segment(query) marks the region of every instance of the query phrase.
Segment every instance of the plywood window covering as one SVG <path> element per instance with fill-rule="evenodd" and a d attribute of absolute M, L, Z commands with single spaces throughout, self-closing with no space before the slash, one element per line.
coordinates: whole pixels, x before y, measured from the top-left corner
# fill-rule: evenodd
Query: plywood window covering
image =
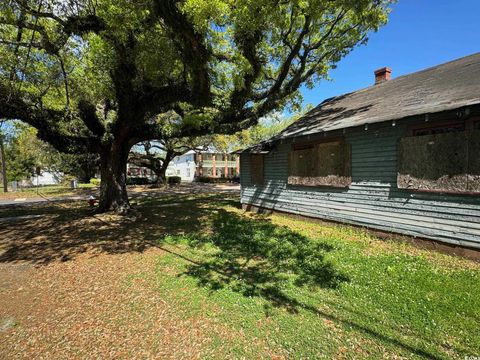
<path fill-rule="evenodd" d="M 416 136 L 430 135 L 447 133 L 456 132 L 461 132 L 465 131 L 465 123 L 463 122 L 455 122 L 453 123 L 447 124 L 440 126 L 431 126 L 423 128 L 418 128 L 414 130 L 413 131 L 413 135 Z"/>
<path fill-rule="evenodd" d="M 343 139 L 326 142 L 294 145 L 289 157 L 289 169 L 288 184 L 292 185 L 311 186 L 324 186 L 345 188 L 351 184 L 351 155 L 350 146 Z"/>
<path fill-rule="evenodd" d="M 477 128 L 471 132 L 468 141 L 468 155 L 467 178 L 467 188 L 468 192 L 480 193 L 480 127 L 478 126 L 480 122 L 477 122 Z"/>
<path fill-rule="evenodd" d="M 414 136 L 407 137 L 400 139 L 398 149 L 398 165 L 397 184 L 399 188 L 421 191 L 431 191 L 455 193 L 480 193 L 480 130 L 465 131 L 465 124 L 450 126 L 432 127 L 427 134 L 423 131 L 413 133 Z"/>
<path fill-rule="evenodd" d="M 264 183 L 264 155 L 260 154 L 251 154 L 251 180 L 252 184 L 260 185 Z"/>

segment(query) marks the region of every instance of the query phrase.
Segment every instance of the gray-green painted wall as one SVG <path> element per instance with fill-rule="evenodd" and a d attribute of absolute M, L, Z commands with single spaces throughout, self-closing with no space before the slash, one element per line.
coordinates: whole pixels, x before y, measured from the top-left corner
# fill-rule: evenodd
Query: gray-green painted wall
<path fill-rule="evenodd" d="M 392 127 L 392 122 L 369 125 L 368 130 L 363 127 L 352 128 L 327 134 L 327 138 L 341 135 L 352 145 L 352 185 L 347 189 L 342 189 L 302 187 L 287 185 L 288 169 L 288 157 L 292 142 L 302 142 L 326 137 L 322 135 L 285 140 L 264 157 L 264 182 L 263 186 L 251 184 L 250 154 L 241 154 L 241 203 L 308 216 L 354 224 L 407 235 L 433 239 L 464 246 L 480 248 L 480 196 L 421 193 L 398 189 L 396 183 L 396 169 L 397 143 L 399 138 L 407 135 L 407 126 L 420 120 L 403 121 Z"/>

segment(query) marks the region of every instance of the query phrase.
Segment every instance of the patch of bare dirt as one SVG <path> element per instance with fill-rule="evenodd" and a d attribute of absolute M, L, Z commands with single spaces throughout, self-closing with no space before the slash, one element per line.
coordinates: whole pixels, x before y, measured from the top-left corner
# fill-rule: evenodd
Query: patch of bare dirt
<path fill-rule="evenodd" d="M 165 253 L 152 244 L 166 234 L 203 230 L 203 219 L 210 211 L 207 207 L 211 198 L 195 201 L 182 194 L 185 203 L 180 209 L 176 206 L 165 207 L 160 199 L 138 209 L 138 216 L 122 217 L 110 214 L 93 215 L 83 202 L 73 202 L 59 206 L 50 204 L 33 205 L 28 208 L 19 207 L 4 209 L 5 214 L 20 217 L 17 221 L 4 223 L 0 230 L 0 359 L 105 359 L 210 358 L 218 355 L 210 344 L 219 339 L 227 344 L 231 338 L 238 339 L 242 334 L 207 316 L 187 317 L 181 315 L 185 304 L 164 297 L 156 285 L 156 260 Z M 21 218 L 27 214 L 42 214 L 37 218 Z M 244 339 L 247 345 L 252 339 Z"/>
<path fill-rule="evenodd" d="M 0 358 L 11 359 L 33 359 L 83 358 L 96 359 L 147 358 L 198 358 L 207 356 L 205 350 L 210 340 L 208 336 L 212 326 L 206 319 L 181 319 L 176 314 L 177 304 L 167 303 L 151 286 L 148 273 L 154 270 L 154 259 L 163 253 L 153 248 L 143 253 L 103 254 L 93 257 L 84 254 L 69 262 L 53 262 L 44 266 L 5 264 L 0 268 L 0 344 Z"/>

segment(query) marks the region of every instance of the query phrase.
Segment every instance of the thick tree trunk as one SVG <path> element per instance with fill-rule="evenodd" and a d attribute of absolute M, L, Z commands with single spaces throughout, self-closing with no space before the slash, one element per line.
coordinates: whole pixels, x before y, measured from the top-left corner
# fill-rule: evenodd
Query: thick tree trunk
<path fill-rule="evenodd" d="M 79 180 L 80 183 L 87 183 L 91 180 L 90 179 L 94 177 L 98 168 L 94 160 L 92 160 L 92 155 L 87 155 L 86 159 L 82 159 L 82 163 L 80 165 Z"/>
<path fill-rule="evenodd" d="M 126 170 L 129 148 L 114 144 L 101 152 L 101 163 L 100 167 L 101 179 L 100 193 L 99 212 L 114 211 L 121 214 L 125 214 L 131 209 L 128 198 L 126 186 L 126 182 L 127 174 Z"/>
<path fill-rule="evenodd" d="M 166 184 L 167 184 L 166 173 L 168 166 L 172 159 L 174 158 L 175 154 L 173 151 L 169 149 L 166 153 L 165 157 L 162 162 L 159 168 L 158 167 L 156 172 L 157 180 L 157 185 Z"/>
<path fill-rule="evenodd" d="M 166 167 L 162 166 L 156 171 L 156 173 L 155 174 L 157 178 L 156 181 L 156 185 L 159 186 L 166 184 Z"/>

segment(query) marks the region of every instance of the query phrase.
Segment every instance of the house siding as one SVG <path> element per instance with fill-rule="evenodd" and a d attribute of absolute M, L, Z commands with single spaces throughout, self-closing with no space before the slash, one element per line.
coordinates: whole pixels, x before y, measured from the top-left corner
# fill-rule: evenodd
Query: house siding
<path fill-rule="evenodd" d="M 358 225 L 391 232 L 431 239 L 462 246 L 480 248 L 480 196 L 414 192 L 397 188 L 397 143 L 400 138 L 407 135 L 407 127 L 419 122 L 418 118 L 404 121 L 394 127 L 391 122 L 370 125 L 367 131 L 363 126 L 330 133 L 301 138 L 284 140 L 276 146 L 274 150 L 264 156 L 264 185 L 251 185 L 250 157 L 248 153 L 241 155 L 241 203 L 245 204 L 312 217 Z M 287 185 L 288 169 L 288 158 L 292 143 L 340 136 L 343 136 L 352 148 L 352 182 L 348 189 L 295 186 Z"/>
<path fill-rule="evenodd" d="M 194 153 L 190 152 L 185 154 L 177 156 L 173 159 L 167 168 L 167 176 L 180 176 L 182 181 L 191 182 L 194 180 L 196 168 L 196 164 L 194 160 Z"/>

